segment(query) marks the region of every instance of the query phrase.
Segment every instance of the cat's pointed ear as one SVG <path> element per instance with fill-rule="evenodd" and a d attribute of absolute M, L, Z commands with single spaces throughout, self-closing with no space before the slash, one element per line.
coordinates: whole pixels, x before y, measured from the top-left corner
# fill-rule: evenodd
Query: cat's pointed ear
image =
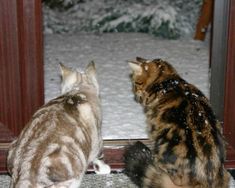
<path fill-rule="evenodd" d="M 141 66 L 141 63 L 132 61 L 128 61 L 128 63 L 132 71 L 136 74 L 141 74 L 143 70 Z"/>
<path fill-rule="evenodd" d="M 92 82 L 96 87 L 98 90 L 99 86 L 98 88 L 98 83 L 96 74 L 96 70 L 94 61 L 91 61 L 88 65 L 85 72 L 86 72 L 86 74 L 90 82 Z"/>
<path fill-rule="evenodd" d="M 63 80 L 69 75 L 74 71 L 70 68 L 68 67 L 67 67 L 61 63 L 59 63 L 61 72 L 61 76 Z"/>
<path fill-rule="evenodd" d="M 86 69 L 86 73 L 88 76 L 92 76 L 96 77 L 96 70 L 94 61 L 91 61 L 88 65 Z"/>
<path fill-rule="evenodd" d="M 136 61 L 139 62 L 144 63 L 148 60 L 141 57 L 136 57 Z"/>
<path fill-rule="evenodd" d="M 67 67 L 61 63 L 60 62 L 61 78 L 61 93 L 64 94 L 66 92 L 70 91 L 73 87 L 75 83 L 79 83 L 81 80 L 81 74 L 77 71 L 76 71 L 71 68 Z"/>

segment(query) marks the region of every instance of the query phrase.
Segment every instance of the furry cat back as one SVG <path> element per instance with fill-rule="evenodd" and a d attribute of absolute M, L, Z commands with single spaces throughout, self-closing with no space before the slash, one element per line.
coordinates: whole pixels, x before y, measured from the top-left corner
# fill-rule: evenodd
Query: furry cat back
<path fill-rule="evenodd" d="M 95 160 L 101 152 L 102 145 L 101 130 L 101 111 L 98 85 L 94 63 L 90 63 L 87 67 L 84 73 L 68 68 L 61 64 L 62 82 L 62 95 L 50 101 L 39 109 L 33 116 L 29 122 L 22 131 L 18 138 L 11 144 L 8 155 L 8 167 L 9 171 L 12 176 L 11 187 L 19 188 L 60 187 L 79 187 L 82 178 L 87 168 L 89 163 Z M 108 171 L 109 168 L 105 166 Z"/>
<path fill-rule="evenodd" d="M 228 188 L 228 185 L 230 177 L 229 173 L 225 170 L 223 165 L 225 158 L 225 143 L 223 138 L 220 124 L 217 120 L 207 99 L 200 90 L 180 77 L 172 65 L 160 59 L 148 60 L 137 57 L 136 60 L 129 62 L 132 73 L 131 77 L 133 85 L 133 90 L 136 101 L 143 105 L 147 121 L 147 128 L 149 137 L 154 143 L 152 151 L 153 159 L 151 164 L 147 163 L 147 167 L 144 168 L 144 174 L 141 179 L 142 181 L 141 186 L 146 187 L 167 188 L 171 187 L 194 188 Z M 126 165 L 130 176 L 136 176 L 135 167 L 130 165 L 137 165 L 133 162 Z M 126 155 L 126 161 L 137 160 L 134 155 Z M 150 156 L 144 160 L 148 161 Z M 133 150 L 134 146 L 129 149 Z"/>

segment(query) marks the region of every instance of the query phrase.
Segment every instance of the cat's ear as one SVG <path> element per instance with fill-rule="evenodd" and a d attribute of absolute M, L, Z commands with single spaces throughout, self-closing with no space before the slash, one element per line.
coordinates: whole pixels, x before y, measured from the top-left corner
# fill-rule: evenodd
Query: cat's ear
<path fill-rule="evenodd" d="M 75 83 L 79 83 L 81 80 L 81 74 L 79 72 L 72 69 L 68 67 L 67 67 L 61 63 L 60 62 L 61 77 L 62 81 L 61 79 L 61 92 L 62 94 L 71 90 L 73 87 Z"/>
<path fill-rule="evenodd" d="M 88 65 L 85 72 L 86 72 L 87 77 L 90 82 L 94 84 L 97 89 L 99 89 L 98 84 L 96 73 L 96 70 L 94 61 L 91 61 Z"/>
<path fill-rule="evenodd" d="M 147 62 L 147 59 L 145 59 L 141 57 L 136 57 L 136 61 L 139 62 L 143 63 Z"/>
<path fill-rule="evenodd" d="M 141 63 L 137 62 L 129 61 L 128 63 L 131 69 L 134 73 L 138 75 L 141 74 L 142 74 L 143 68 L 142 70 Z"/>
<path fill-rule="evenodd" d="M 62 80 L 65 80 L 66 77 L 68 77 L 68 75 L 72 74 L 74 72 L 71 68 L 67 67 L 61 63 L 59 63 L 60 67 Z"/>
<path fill-rule="evenodd" d="M 91 77 L 95 77 L 96 79 L 96 70 L 94 61 L 91 61 L 88 65 L 86 69 L 86 72 L 87 76 Z"/>

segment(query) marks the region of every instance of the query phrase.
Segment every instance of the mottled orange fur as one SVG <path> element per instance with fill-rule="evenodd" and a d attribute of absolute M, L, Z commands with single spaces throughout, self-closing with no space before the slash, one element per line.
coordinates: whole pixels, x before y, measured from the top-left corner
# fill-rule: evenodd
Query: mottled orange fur
<path fill-rule="evenodd" d="M 182 79 L 173 67 L 168 63 L 160 59 L 148 60 L 137 57 L 136 60 L 129 62 L 132 72 L 133 91 L 136 99 L 144 108 L 147 120 L 147 126 L 149 137 L 154 143 L 152 151 L 153 158 L 152 163 L 145 167 L 143 180 L 141 184 L 142 187 L 167 188 L 179 187 L 184 188 L 228 188 L 229 184 L 230 176 L 223 166 L 225 158 L 225 143 L 222 134 L 220 122 L 216 119 L 208 100 L 198 88 Z M 132 167 L 127 165 L 127 169 L 132 169 Z M 130 161 L 127 154 L 126 161 Z"/>

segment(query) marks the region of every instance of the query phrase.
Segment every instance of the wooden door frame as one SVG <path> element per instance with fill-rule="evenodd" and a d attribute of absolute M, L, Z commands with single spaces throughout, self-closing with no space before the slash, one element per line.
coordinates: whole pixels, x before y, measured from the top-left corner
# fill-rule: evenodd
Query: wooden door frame
<path fill-rule="evenodd" d="M 235 45 L 235 2 L 232 0 L 215 0 L 214 2 L 213 31 L 212 35 L 211 56 L 211 74 L 210 101 L 215 112 L 217 116 L 223 125 L 223 132 L 228 143 L 226 167 L 229 168 L 235 168 L 235 105 L 235 101 L 233 97 L 235 96 Z"/>
<path fill-rule="evenodd" d="M 6 1 L 0 1 L 0 24 L 4 25 L 0 31 L 0 38 L 4 37 L 4 43 L 0 41 L 0 62 L 2 67 L 6 66 L 8 70 L 1 72 L 0 86 L 4 91 L 0 90 L 0 110 L 3 111 L 8 108 L 6 102 L 12 102 L 12 109 L 6 112 L 4 116 L 0 116 L 0 173 L 6 173 L 6 154 L 9 143 L 19 132 L 35 110 L 44 103 L 43 58 L 41 0 L 8 0 Z M 234 150 L 235 146 L 235 129 L 232 128 L 235 126 L 235 105 L 232 96 L 235 96 L 235 77 L 234 73 L 235 63 L 235 28 L 235 3 L 231 0 L 215 0 L 214 7 L 213 31 L 211 49 L 211 87 L 210 91 L 211 95 L 211 102 L 216 114 L 224 125 L 224 133 L 229 144 L 226 165 L 227 168 L 235 168 L 235 154 Z M 104 140 L 104 146 L 105 160 L 111 165 L 113 170 L 119 170 L 123 168 L 122 156 L 125 146 L 137 140 Z M 12 88 L 5 84 L 7 78 L 13 79 Z M 12 92 L 17 92 L 12 99 L 7 97 Z M 13 70 L 12 76 L 4 74 L 9 70 Z M 149 145 L 149 140 L 140 140 Z M 2 8 L 11 7 L 10 11 Z M 9 20 L 12 25 L 6 24 Z"/>
<path fill-rule="evenodd" d="M 229 167 L 234 168 L 235 166 L 235 98 L 234 100 L 235 92 L 235 1 L 231 0 L 230 1 L 229 8 L 228 21 L 227 42 L 227 56 L 226 71 L 224 76 L 225 78 L 225 82 L 224 86 L 225 90 L 224 101 L 224 113 L 223 111 L 224 117 L 224 134 L 230 146 L 228 150 L 227 165 Z"/>
<path fill-rule="evenodd" d="M 0 3 L 0 66 L 1 64 L 0 73 L 0 151 L 0 172 L 6 172 L 6 155 L 9 144 L 18 134 L 32 115 L 44 102 L 43 51 L 42 19 L 41 0 L 2 0 Z"/>

